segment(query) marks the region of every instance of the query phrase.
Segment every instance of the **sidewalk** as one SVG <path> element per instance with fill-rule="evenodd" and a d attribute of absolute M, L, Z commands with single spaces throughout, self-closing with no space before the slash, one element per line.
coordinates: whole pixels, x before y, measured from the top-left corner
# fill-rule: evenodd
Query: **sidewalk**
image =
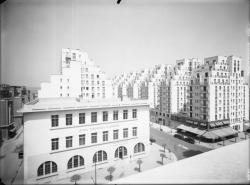
<path fill-rule="evenodd" d="M 18 131 L 17 135 L 15 137 L 4 142 L 2 146 L 1 145 L 0 154 L 1 158 L 0 159 L 0 176 L 2 180 L 5 184 L 12 184 L 10 183 L 19 184 L 23 184 L 23 162 L 22 164 L 23 159 L 19 159 L 18 157 L 18 153 L 17 149 L 21 148 L 23 144 L 23 131 L 21 127 Z"/>
<path fill-rule="evenodd" d="M 113 174 L 113 178 L 112 180 L 116 180 L 130 175 L 139 173 L 138 171 L 138 167 L 137 160 L 135 159 L 129 160 L 131 159 L 126 159 L 115 162 L 113 165 L 111 164 L 105 167 L 98 167 L 97 172 L 97 183 L 99 184 L 103 184 L 112 183 L 112 181 L 110 183 L 109 178 L 109 172 L 106 170 L 111 166 L 115 167 L 115 170 Z M 143 163 L 141 165 L 141 171 L 145 171 L 154 168 L 161 166 L 162 166 L 160 154 L 164 153 L 163 148 L 158 145 L 154 143 L 151 146 L 149 154 L 146 157 L 142 158 Z M 81 175 L 81 179 L 76 183 L 79 184 L 93 184 L 95 175 L 94 170 L 88 172 L 83 174 L 78 174 Z M 176 156 L 172 153 L 168 153 L 167 149 L 165 152 L 166 157 L 163 161 L 163 165 L 165 165 L 178 160 L 177 159 Z M 52 182 L 58 184 L 72 183 L 69 178 L 64 178 L 66 179 L 61 179 L 57 181 Z M 72 176 L 74 175 L 73 173 Z"/>
<path fill-rule="evenodd" d="M 175 129 L 172 129 L 167 126 L 160 125 L 156 123 L 150 122 L 150 127 L 155 128 L 160 130 L 161 127 L 162 131 L 167 133 L 171 135 L 173 135 L 177 132 L 176 131 Z M 209 143 L 201 142 L 197 140 L 195 140 L 195 144 L 198 145 L 200 145 L 211 149 L 215 149 L 218 148 L 223 147 L 223 143 L 222 141 L 215 143 Z M 237 139 L 236 137 L 236 142 L 238 142 L 244 140 L 245 140 L 245 136 L 243 132 L 239 132 L 238 135 Z M 231 145 L 229 144 L 233 144 L 235 143 L 235 139 L 233 138 L 231 139 L 225 140 L 224 142 L 224 146 Z M 250 135 L 248 135 L 247 134 L 246 139 L 249 139 Z"/>
<path fill-rule="evenodd" d="M 164 125 L 162 125 L 152 122 L 150 122 L 150 127 L 157 129 L 160 129 L 158 130 L 163 129 L 161 130 L 169 134 L 174 135 L 176 132 L 176 130 Z"/>

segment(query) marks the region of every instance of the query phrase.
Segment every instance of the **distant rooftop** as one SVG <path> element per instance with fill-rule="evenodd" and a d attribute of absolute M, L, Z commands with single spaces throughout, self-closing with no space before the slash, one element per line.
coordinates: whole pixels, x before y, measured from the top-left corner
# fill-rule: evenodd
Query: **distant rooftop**
<path fill-rule="evenodd" d="M 105 107 L 106 108 L 110 107 L 114 107 L 125 106 L 123 107 L 130 106 L 147 106 L 149 101 L 145 100 L 132 100 L 126 99 L 122 101 L 119 99 L 98 99 L 86 100 L 78 98 L 66 97 L 60 97 L 58 98 L 40 98 L 33 101 L 25 105 L 22 109 L 18 110 L 18 112 L 26 113 L 31 112 L 40 112 L 58 110 L 67 110 L 80 109 L 101 108 Z"/>
<path fill-rule="evenodd" d="M 206 152 L 192 157 L 168 164 L 160 167 L 123 178 L 117 180 L 112 182 L 112 184 L 158 184 L 162 183 L 166 184 L 171 183 L 185 183 L 192 184 L 196 183 L 200 184 L 217 183 L 249 183 L 250 178 L 249 161 L 249 139 L 244 141 L 243 141 L 230 145 Z M 142 166 L 143 169 L 143 163 Z"/>

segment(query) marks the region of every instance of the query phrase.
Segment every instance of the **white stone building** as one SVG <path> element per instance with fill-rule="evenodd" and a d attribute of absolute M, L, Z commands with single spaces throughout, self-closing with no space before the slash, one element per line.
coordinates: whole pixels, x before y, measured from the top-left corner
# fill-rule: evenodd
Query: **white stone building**
<path fill-rule="evenodd" d="M 248 89 L 248 85 L 244 83 L 244 73 L 241 67 L 241 58 L 234 56 L 224 57 L 226 56 L 215 56 L 215 57 L 204 58 L 204 65 L 200 66 L 192 75 L 190 86 L 188 90 L 189 97 L 188 104 L 188 117 L 192 118 L 195 120 L 200 121 L 212 128 L 215 127 L 217 122 L 229 122 L 231 127 L 237 130 L 243 131 L 243 121 L 248 118 L 249 107 L 249 103 L 248 94 L 246 89 Z"/>
<path fill-rule="evenodd" d="M 24 183 L 33 183 L 31 184 L 52 182 L 61 178 L 70 177 L 76 173 L 83 173 L 94 169 L 96 164 L 98 168 L 114 163 L 124 158 L 140 158 L 148 154 L 149 148 L 149 106 L 146 100 L 123 101 L 113 100 L 82 100 L 75 98 L 49 98 L 47 99 L 41 99 L 24 106 L 20 111 L 24 116 Z"/>
<path fill-rule="evenodd" d="M 78 97 L 80 96 L 85 99 L 94 99 L 112 98 L 112 87 L 111 80 L 108 79 L 106 75 L 93 61 L 89 59 L 88 54 L 79 50 L 67 49 L 62 49 L 61 73 L 57 75 L 50 75 L 50 82 L 41 83 L 41 88 L 38 92 L 38 98 L 63 97 Z"/>

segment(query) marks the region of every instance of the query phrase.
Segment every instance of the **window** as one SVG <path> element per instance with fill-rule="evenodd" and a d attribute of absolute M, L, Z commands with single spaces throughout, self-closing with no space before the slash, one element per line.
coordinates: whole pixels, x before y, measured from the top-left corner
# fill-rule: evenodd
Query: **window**
<path fill-rule="evenodd" d="M 123 110 L 123 119 L 128 119 L 128 110 Z"/>
<path fill-rule="evenodd" d="M 52 127 L 57 127 L 58 125 L 58 117 L 60 116 L 56 115 L 52 115 L 51 117 L 51 121 Z"/>
<path fill-rule="evenodd" d="M 127 156 L 127 148 L 123 146 L 121 146 L 117 148 L 115 152 L 115 158 L 119 158 L 117 157 L 122 158 L 124 158 L 122 157 Z"/>
<path fill-rule="evenodd" d="M 103 131 L 103 141 L 108 141 L 108 131 Z"/>
<path fill-rule="evenodd" d="M 66 114 L 66 125 L 72 125 L 72 114 Z"/>
<path fill-rule="evenodd" d="M 79 124 L 84 124 L 85 122 L 85 113 L 79 113 Z"/>
<path fill-rule="evenodd" d="M 59 148 L 59 138 L 55 138 L 51 139 L 51 150 L 58 150 Z"/>
<path fill-rule="evenodd" d="M 126 129 L 123 129 L 123 138 L 127 138 L 128 136 L 128 128 L 124 128 Z"/>
<path fill-rule="evenodd" d="M 137 143 L 134 148 L 134 153 L 139 153 L 145 151 L 145 147 L 143 143 Z"/>
<path fill-rule="evenodd" d="M 118 130 L 113 130 L 113 138 L 114 140 L 118 139 Z"/>
<path fill-rule="evenodd" d="M 55 162 L 51 161 L 46 161 L 46 162 L 40 165 L 37 172 L 37 176 L 41 176 L 46 175 L 48 174 L 57 172 L 57 166 Z"/>
<path fill-rule="evenodd" d="M 91 143 L 97 143 L 97 133 L 91 133 Z"/>
<path fill-rule="evenodd" d="M 133 127 L 132 132 L 132 136 L 137 136 L 137 127 Z"/>
<path fill-rule="evenodd" d="M 77 156 L 73 156 L 73 157 L 69 159 L 67 167 L 69 168 L 67 169 L 76 168 L 84 165 L 84 158 L 82 156 L 76 155 Z"/>
<path fill-rule="evenodd" d="M 85 145 L 85 134 L 81 134 L 80 136 L 79 134 L 79 145 Z"/>
<path fill-rule="evenodd" d="M 91 112 L 91 121 L 92 123 L 97 122 L 97 112 Z"/>
<path fill-rule="evenodd" d="M 66 148 L 72 147 L 72 139 L 73 137 L 72 136 L 68 136 L 67 138 L 66 136 Z"/>
<path fill-rule="evenodd" d="M 114 110 L 116 111 L 113 111 L 113 120 L 118 120 L 118 110 Z"/>
<path fill-rule="evenodd" d="M 137 118 L 137 109 L 133 109 L 132 113 L 132 117 L 135 118 Z"/>
<path fill-rule="evenodd" d="M 97 152 L 96 152 L 93 157 L 93 163 L 105 161 L 107 160 L 107 153 L 105 151 L 101 150 Z"/>
<path fill-rule="evenodd" d="M 103 111 L 103 121 L 108 121 L 108 111 Z"/>

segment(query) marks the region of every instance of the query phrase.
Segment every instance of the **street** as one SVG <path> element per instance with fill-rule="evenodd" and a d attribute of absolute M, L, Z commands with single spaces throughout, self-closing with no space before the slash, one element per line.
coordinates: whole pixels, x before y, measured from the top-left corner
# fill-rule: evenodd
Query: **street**
<path fill-rule="evenodd" d="M 151 127 L 150 130 L 150 138 L 154 138 L 156 140 L 156 144 L 160 145 L 161 146 L 164 144 L 166 144 L 166 148 L 168 148 L 176 155 L 178 160 L 179 160 L 190 157 L 194 155 L 199 154 L 210 150 L 212 150 L 206 147 L 194 144 L 191 144 L 176 138 L 171 135 L 154 128 Z"/>

